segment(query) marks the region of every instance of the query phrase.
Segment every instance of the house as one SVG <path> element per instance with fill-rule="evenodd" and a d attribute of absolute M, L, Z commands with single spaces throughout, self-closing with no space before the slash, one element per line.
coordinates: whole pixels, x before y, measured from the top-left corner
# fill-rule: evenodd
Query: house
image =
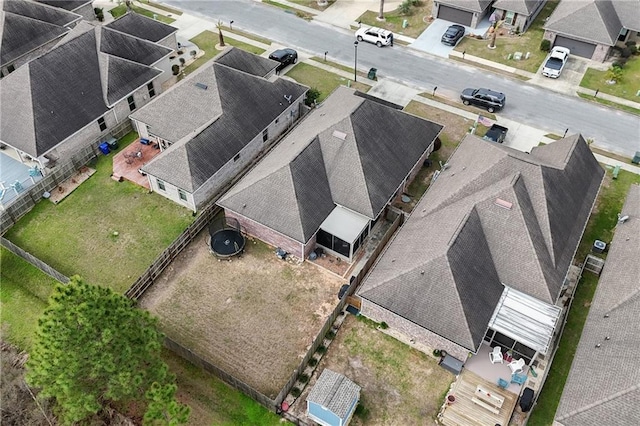
<path fill-rule="evenodd" d="M 264 158 L 217 202 L 225 209 L 225 216 L 236 218 L 246 232 L 299 258 L 305 258 L 318 244 L 330 253 L 348 261 L 352 260 L 373 226 L 384 214 L 387 205 L 404 191 L 433 149 L 434 142 L 441 130 L 442 126 L 396 109 L 387 103 L 345 87 L 339 87 L 317 108 L 310 113 Z"/>
<path fill-rule="evenodd" d="M 178 29 L 172 26 L 137 13 L 133 12 L 127 12 L 127 13 L 106 25 L 105 26 L 113 30 L 119 31 L 128 35 L 150 41 L 173 50 L 177 50 L 177 33 Z"/>
<path fill-rule="evenodd" d="M 203 206 L 295 122 L 301 114 L 307 87 L 272 75 L 279 63 L 235 48 L 231 48 L 223 52 L 143 108 L 131 114 L 131 119 L 140 136 L 158 144 L 163 152 L 140 169 L 147 175 L 152 190 L 194 211 Z"/>
<path fill-rule="evenodd" d="M 545 31 L 544 38 L 550 41 L 552 46 L 562 46 L 570 49 L 571 54 L 601 62 L 604 62 L 611 53 L 612 47 L 617 46 L 624 47 L 626 42 L 633 41 L 640 43 L 640 38 L 637 34 L 640 30 L 640 14 L 638 10 L 640 6 L 638 1 L 616 0 L 605 1 L 597 0 L 566 1 L 560 2 L 544 26 Z"/>
<path fill-rule="evenodd" d="M 307 398 L 307 416 L 312 420 L 322 426 L 344 426 L 348 425 L 354 413 L 360 398 L 360 387 L 343 375 L 325 368 L 312 389 Z"/>
<path fill-rule="evenodd" d="M 66 159 L 110 136 L 112 130 L 131 125 L 127 116 L 137 108 L 145 104 L 161 90 L 162 74 L 168 72 L 171 49 L 104 27 L 81 21 L 51 50 L 25 64 L 0 80 L 0 141 L 25 158 L 31 158 L 38 162 L 43 170 L 53 165 L 57 159 Z"/>
<path fill-rule="evenodd" d="M 94 0 L 34 0 L 40 3 L 55 7 L 69 11 L 78 14 L 82 16 L 84 20 L 88 21 L 92 21 L 95 19 L 95 15 L 92 3 Z"/>
<path fill-rule="evenodd" d="M 555 416 L 554 424 L 566 426 L 600 425 L 605 424 L 619 426 L 637 424 L 640 420 L 640 387 L 640 359 L 637 355 L 637 349 L 640 345 L 640 243 L 640 186 L 632 184 L 620 216 L 623 220 L 618 221 L 602 273 L 599 280 L 573 361 Z"/>
<path fill-rule="evenodd" d="M 498 0 L 493 4 L 494 12 L 499 20 L 503 20 L 503 27 L 525 32 L 533 22 L 548 0 Z"/>
<path fill-rule="evenodd" d="M 432 16 L 441 19 L 473 28 L 475 28 L 490 11 L 492 0 L 435 0 L 433 3 Z"/>
<path fill-rule="evenodd" d="M 82 15 L 36 2 L 21 0 L 0 2 L 0 31 L 2 40 L 0 44 L 0 78 L 3 77 L 30 60 L 41 55 L 51 49 L 82 19 Z"/>
<path fill-rule="evenodd" d="M 604 173 L 581 135 L 570 136 L 545 146 L 535 147 L 529 154 L 467 135 L 441 171 L 403 226 L 382 254 L 356 293 L 362 299 L 361 313 L 379 322 L 383 321 L 402 334 L 429 347 L 442 349 L 459 360 L 465 361 L 469 353 L 476 353 L 483 342 L 498 344 L 529 363 L 539 354 L 547 354 L 551 348 L 560 310 L 555 304 L 565 286 L 564 282 L 596 198 Z"/>

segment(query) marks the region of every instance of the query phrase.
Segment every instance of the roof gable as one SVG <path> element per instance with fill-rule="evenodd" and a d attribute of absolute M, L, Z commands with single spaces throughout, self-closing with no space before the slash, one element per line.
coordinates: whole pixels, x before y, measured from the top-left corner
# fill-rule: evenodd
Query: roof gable
<path fill-rule="evenodd" d="M 492 6 L 497 9 L 501 9 L 517 13 L 521 15 L 529 16 L 538 6 L 542 2 L 546 0 L 497 0 Z"/>
<path fill-rule="evenodd" d="M 224 51 L 217 57 L 216 62 L 223 65 L 260 77 L 265 77 L 277 67 L 280 64 L 276 61 L 253 54 L 252 54 L 241 49 L 233 48 Z"/>
<path fill-rule="evenodd" d="M 460 9 L 467 10 L 479 13 L 484 11 L 491 4 L 492 0 L 441 0 L 439 3 L 446 5 L 450 5 Z"/>
<path fill-rule="evenodd" d="M 171 49 L 156 44 L 145 40 L 136 38 L 104 27 L 101 32 L 100 47 L 100 51 L 107 54 L 117 57 L 149 66 L 152 65 L 164 57 L 171 53 Z"/>
<path fill-rule="evenodd" d="M 622 24 L 614 7 L 611 1 L 595 0 L 576 0 L 574 1 L 562 1 L 556 8 L 545 25 L 545 29 L 586 41 L 600 43 L 611 46 L 615 44 L 619 33 L 622 28 Z"/>
<path fill-rule="evenodd" d="M 147 17 L 134 12 L 127 12 L 122 16 L 106 25 L 105 27 L 142 39 L 154 42 L 158 42 L 164 39 L 170 35 L 177 32 L 177 28 L 159 21 Z"/>
<path fill-rule="evenodd" d="M 11 0 L 2 2 L 2 8 L 4 12 L 11 13 L 25 17 L 31 18 L 43 22 L 53 24 L 57 26 L 62 27 L 69 25 L 78 20 L 82 17 L 75 13 L 66 11 L 62 9 L 47 6 L 36 2 L 20 0 Z"/>
<path fill-rule="evenodd" d="M 37 2 L 71 11 L 76 10 L 88 3 L 92 3 L 92 0 L 36 0 Z"/>
<path fill-rule="evenodd" d="M 162 73 L 161 70 L 148 67 L 134 62 L 121 59 L 113 56 L 108 56 L 108 76 L 107 97 L 108 105 L 112 106 L 120 100 L 130 94 L 138 88 L 146 84 Z"/>
<path fill-rule="evenodd" d="M 354 405 L 359 398 L 361 388 L 343 375 L 325 368 L 312 389 L 307 398 L 307 402 L 317 404 L 327 409 L 342 419 L 345 419 Z"/>

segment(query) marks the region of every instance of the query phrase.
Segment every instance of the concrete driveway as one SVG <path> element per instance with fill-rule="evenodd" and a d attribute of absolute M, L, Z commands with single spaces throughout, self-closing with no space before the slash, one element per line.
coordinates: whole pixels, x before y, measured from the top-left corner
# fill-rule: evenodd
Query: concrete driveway
<path fill-rule="evenodd" d="M 455 24 L 452 22 L 440 19 L 435 19 L 429 26 L 410 46 L 416 49 L 441 57 L 448 58 L 450 53 L 455 47 L 445 45 L 441 43 L 441 37 L 449 26 Z M 465 35 L 472 34 L 484 34 L 488 29 L 490 25 L 488 19 L 484 19 L 476 28 L 465 27 L 466 29 Z"/>
<path fill-rule="evenodd" d="M 560 76 L 555 79 L 546 77 L 541 74 L 546 58 L 541 65 L 533 78 L 529 82 L 555 91 L 562 92 L 567 94 L 574 95 L 576 90 L 574 89 L 581 84 L 580 83 L 587 69 L 592 62 L 587 59 L 575 56 L 570 56 Z"/>

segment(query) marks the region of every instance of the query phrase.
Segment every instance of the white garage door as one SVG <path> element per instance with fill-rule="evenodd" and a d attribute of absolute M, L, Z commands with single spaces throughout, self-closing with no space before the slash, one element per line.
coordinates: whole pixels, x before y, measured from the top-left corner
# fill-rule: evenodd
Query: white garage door
<path fill-rule="evenodd" d="M 473 13 L 471 12 L 465 11 L 448 6 L 440 5 L 438 9 L 438 14 L 437 18 L 443 19 L 449 21 L 467 26 L 470 26 L 473 18 Z"/>
<path fill-rule="evenodd" d="M 572 55 L 576 55 L 581 57 L 590 58 L 592 57 L 596 47 L 596 45 L 594 44 L 576 40 L 561 36 L 557 36 L 554 42 L 554 46 L 560 46 L 565 47 L 570 49 Z"/>

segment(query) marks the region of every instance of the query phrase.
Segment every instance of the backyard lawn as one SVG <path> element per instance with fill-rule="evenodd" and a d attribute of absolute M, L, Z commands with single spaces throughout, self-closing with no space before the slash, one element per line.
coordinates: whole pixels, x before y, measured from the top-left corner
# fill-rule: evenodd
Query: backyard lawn
<path fill-rule="evenodd" d="M 372 26 L 386 29 L 391 31 L 396 34 L 404 35 L 408 37 L 417 38 L 429 26 L 429 22 L 426 18 L 430 17 L 432 10 L 433 0 L 423 0 L 418 2 L 418 5 L 411 7 L 408 14 L 403 14 L 396 10 L 384 12 L 385 21 L 378 21 L 377 18 L 379 14 L 379 7 L 374 11 L 370 10 L 361 15 L 356 21 L 360 21 L 363 26 Z M 403 20 L 407 20 L 407 27 L 403 28 Z"/>
<path fill-rule="evenodd" d="M 612 95 L 618 97 L 640 103 L 640 97 L 636 95 L 640 90 L 640 55 L 635 55 L 628 60 L 623 69 L 622 79 L 615 84 L 607 84 L 607 71 L 602 71 L 591 68 L 588 68 L 580 84 L 580 86 Z"/>
<path fill-rule="evenodd" d="M 90 283 L 109 287 L 122 294 L 146 269 L 154 260 L 194 219 L 190 211 L 161 196 L 129 182 L 117 182 L 111 178 L 113 156 L 99 156 L 95 164 L 88 165 L 97 172 L 58 204 L 43 200 L 6 233 L 6 238 L 50 265 L 66 276 L 79 275 Z M 121 149 L 137 137 L 136 133 L 131 133 L 121 140 Z"/>
<path fill-rule="evenodd" d="M 547 53 L 540 50 L 540 44 L 542 40 L 544 32 L 543 27 L 545 20 L 553 11 L 559 2 L 556 1 L 549 1 L 526 32 L 516 35 L 510 35 L 506 29 L 498 29 L 498 34 L 495 44 L 496 48 L 492 50 L 487 47 L 490 41 L 485 39 L 480 40 L 465 36 L 454 50 L 475 56 L 523 70 L 535 73 L 546 57 Z M 524 56 L 527 52 L 531 53 L 529 59 L 524 59 L 517 61 L 512 59 L 508 59 L 509 54 L 513 55 L 516 52 L 521 52 Z"/>
<path fill-rule="evenodd" d="M 351 87 L 362 92 L 367 92 L 371 86 L 356 82 L 355 83 L 348 79 L 309 64 L 303 63 L 299 63 L 286 72 L 286 76 L 295 80 L 300 83 L 316 89 L 320 92 L 320 96 L 317 101 L 321 102 L 340 85 L 347 85 L 347 82 L 351 82 Z"/>

